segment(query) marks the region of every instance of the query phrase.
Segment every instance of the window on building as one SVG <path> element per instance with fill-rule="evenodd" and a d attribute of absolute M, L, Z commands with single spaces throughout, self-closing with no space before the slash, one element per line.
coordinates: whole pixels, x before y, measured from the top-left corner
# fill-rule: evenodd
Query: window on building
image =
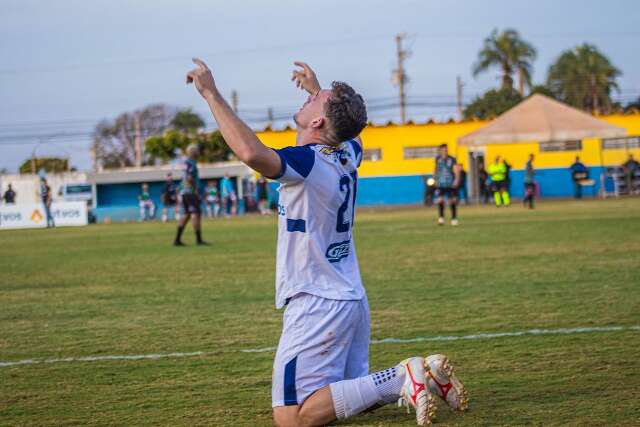
<path fill-rule="evenodd" d="M 581 140 L 568 140 L 566 141 L 559 141 L 541 142 L 539 146 L 541 152 L 548 152 L 571 151 L 579 151 L 582 149 L 582 145 Z"/>
<path fill-rule="evenodd" d="M 378 161 L 382 160 L 382 151 L 379 147 L 374 149 L 364 149 L 363 152 L 363 160 L 366 161 Z"/>
<path fill-rule="evenodd" d="M 615 138 L 602 139 L 602 149 L 635 149 L 640 148 L 640 136 L 633 136 L 635 137 Z"/>
<path fill-rule="evenodd" d="M 430 158 L 435 158 L 438 153 L 438 146 L 419 146 L 415 147 L 403 147 L 404 154 L 404 158 L 407 159 Z"/>

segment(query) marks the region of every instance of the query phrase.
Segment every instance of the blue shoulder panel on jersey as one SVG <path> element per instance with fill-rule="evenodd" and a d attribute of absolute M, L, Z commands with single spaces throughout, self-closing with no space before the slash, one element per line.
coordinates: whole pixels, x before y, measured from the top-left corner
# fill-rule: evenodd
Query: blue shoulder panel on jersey
<path fill-rule="evenodd" d="M 304 178 L 308 176 L 312 169 L 315 162 L 315 153 L 309 146 L 295 146 L 291 147 L 286 147 L 277 151 L 283 162 L 283 174 L 286 169 L 284 165 L 295 170 L 298 174 Z"/>
<path fill-rule="evenodd" d="M 355 153 L 356 159 L 360 158 L 359 159 L 357 165 L 359 167 L 362 160 L 362 155 L 361 157 L 362 152 L 362 148 L 358 142 L 354 140 L 349 141 Z"/>

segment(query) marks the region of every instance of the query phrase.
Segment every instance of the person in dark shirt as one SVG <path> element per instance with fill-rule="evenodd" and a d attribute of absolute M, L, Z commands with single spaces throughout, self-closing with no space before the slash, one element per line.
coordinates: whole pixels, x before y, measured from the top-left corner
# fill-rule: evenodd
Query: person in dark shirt
<path fill-rule="evenodd" d="M 47 182 L 46 178 L 42 177 L 40 184 L 40 196 L 44 207 L 46 218 L 47 224 L 47 228 L 51 228 L 55 227 L 55 223 L 51 211 L 51 206 L 52 200 L 51 189 Z"/>
<path fill-rule="evenodd" d="M 460 181 L 458 188 L 458 192 L 459 200 L 464 200 L 465 205 L 468 205 L 469 201 L 468 202 L 467 183 L 467 173 L 462 165 L 458 164 L 459 171 Z"/>
<path fill-rule="evenodd" d="M 580 161 L 580 157 L 576 155 L 575 162 L 571 165 L 570 169 L 573 181 L 574 181 L 574 197 L 579 200 L 582 196 L 582 181 L 587 180 L 589 175 L 588 174 L 588 168 Z"/>
<path fill-rule="evenodd" d="M 436 183 L 436 201 L 439 210 L 438 225 L 445 225 L 445 220 L 444 216 L 445 208 L 445 198 L 447 198 L 451 211 L 451 225 L 458 226 L 457 212 L 458 190 L 460 183 L 460 171 L 456 164 L 456 159 L 448 154 L 448 148 L 446 144 L 441 144 L 438 150 L 439 153 L 435 160 L 436 166 L 434 176 Z"/>
<path fill-rule="evenodd" d="M 524 177 L 525 195 L 522 203 L 526 206 L 528 204 L 529 209 L 533 209 L 536 190 L 535 181 L 535 170 L 533 165 L 534 159 L 534 154 L 530 154 L 529 159 L 526 164 Z"/>
<path fill-rule="evenodd" d="M 8 184 L 7 190 L 5 192 L 3 196 L 3 197 L 5 204 L 15 204 L 16 193 L 15 192 L 12 188 L 12 184 Z"/>
<path fill-rule="evenodd" d="M 629 194 L 634 194 L 637 190 L 635 183 L 635 178 L 638 171 L 640 171 L 640 163 L 634 159 L 633 155 L 630 154 L 627 161 L 622 165 L 625 175 Z"/>
<path fill-rule="evenodd" d="M 161 197 L 162 205 L 163 203 L 162 216 L 162 221 L 167 223 L 168 219 L 169 210 L 173 208 L 175 217 L 179 222 L 179 209 L 176 207 L 177 203 L 177 187 L 173 180 L 172 174 L 169 172 L 166 177 Z"/>
<path fill-rule="evenodd" d="M 483 164 L 478 165 L 478 184 L 480 200 L 484 204 L 488 204 L 490 199 L 491 194 L 488 182 L 489 176 Z"/>
<path fill-rule="evenodd" d="M 199 156 L 199 150 L 197 145 L 193 144 L 187 147 L 187 158 L 185 161 L 185 167 L 183 179 L 181 186 L 181 196 L 184 214 L 179 222 L 174 242 L 174 246 L 184 246 L 181 237 L 185 227 L 189 220 L 193 217 L 192 225 L 196 236 L 196 243 L 199 245 L 209 245 L 202 239 L 201 224 L 201 214 L 200 179 L 197 164 L 197 160 Z"/>
<path fill-rule="evenodd" d="M 258 207 L 259 211 L 262 215 L 266 215 L 270 213 L 267 207 L 268 197 L 268 183 L 264 176 L 261 175 L 258 179 L 257 184 L 257 191 Z"/>

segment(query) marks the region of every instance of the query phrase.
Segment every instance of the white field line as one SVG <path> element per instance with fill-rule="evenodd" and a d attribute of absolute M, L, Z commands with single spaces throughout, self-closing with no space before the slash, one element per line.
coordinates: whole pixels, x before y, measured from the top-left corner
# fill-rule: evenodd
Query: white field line
<path fill-rule="evenodd" d="M 552 335 L 630 331 L 640 331 L 640 325 L 634 326 L 579 327 L 575 328 L 543 329 L 534 329 L 522 331 L 494 333 L 482 333 L 467 335 L 435 336 L 431 337 L 420 337 L 404 339 L 390 338 L 371 340 L 371 344 L 406 343 L 412 343 L 442 341 L 473 340 L 480 340 L 507 337 L 512 337 L 544 335 Z M 0 367 L 8 367 L 22 365 L 47 364 L 69 362 L 86 362 L 120 360 L 135 360 L 171 358 L 181 358 L 202 356 L 221 352 L 213 352 L 197 351 L 195 352 L 181 352 L 152 354 L 128 355 L 84 356 L 77 357 L 32 359 L 27 359 L 16 361 L 0 361 Z M 237 350 L 243 353 L 258 353 L 275 351 L 277 347 L 267 347 L 263 348 Z"/>

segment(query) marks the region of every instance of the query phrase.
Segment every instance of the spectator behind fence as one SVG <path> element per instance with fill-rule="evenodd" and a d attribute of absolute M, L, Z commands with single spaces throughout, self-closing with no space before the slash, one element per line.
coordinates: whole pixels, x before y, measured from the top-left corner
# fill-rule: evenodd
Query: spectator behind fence
<path fill-rule="evenodd" d="M 141 187 L 141 192 L 139 196 L 138 196 L 140 212 L 140 221 L 144 221 L 155 217 L 155 205 L 151 199 L 148 184 L 144 183 Z"/>
<path fill-rule="evenodd" d="M 15 204 L 16 194 L 14 190 L 12 188 L 12 184 L 8 184 L 7 190 L 5 192 L 3 196 L 4 203 L 8 205 L 11 204 Z"/>
<path fill-rule="evenodd" d="M 629 154 L 628 160 L 622 165 L 625 175 L 629 194 L 635 194 L 638 189 L 636 187 L 636 174 L 640 169 L 640 163 L 634 159 L 633 155 Z"/>
<path fill-rule="evenodd" d="M 577 200 L 582 198 L 582 183 L 589 178 L 588 168 L 580 161 L 580 157 L 576 155 L 575 161 L 570 168 L 571 173 L 574 184 L 574 196 Z"/>

